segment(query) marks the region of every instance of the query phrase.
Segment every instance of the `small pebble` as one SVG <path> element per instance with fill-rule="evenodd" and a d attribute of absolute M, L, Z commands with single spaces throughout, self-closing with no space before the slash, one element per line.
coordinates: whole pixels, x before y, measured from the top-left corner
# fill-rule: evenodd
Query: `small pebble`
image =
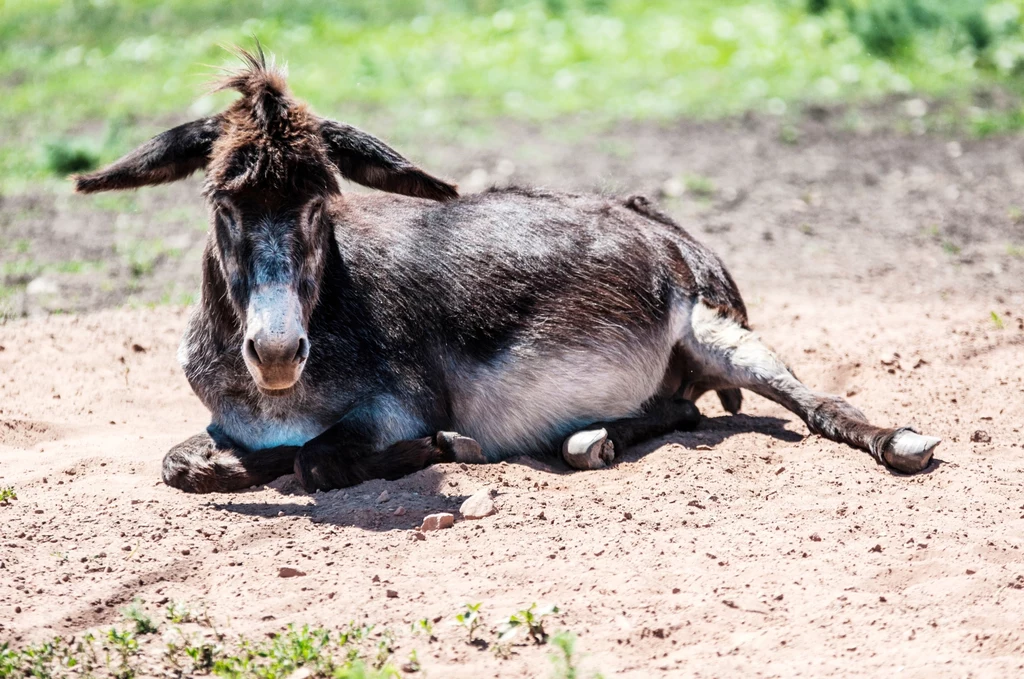
<path fill-rule="evenodd" d="M 288 578 L 304 576 L 306 575 L 306 573 L 296 568 L 286 566 L 279 569 L 279 577 L 284 578 Z"/>
<path fill-rule="evenodd" d="M 377 503 L 384 503 L 390 500 L 390 496 L 389 492 L 385 489 L 380 494 L 377 499 Z"/>
<path fill-rule="evenodd" d="M 403 506 L 399 506 L 394 512 L 394 516 L 402 516 L 406 514 L 406 510 Z"/>
<path fill-rule="evenodd" d="M 386 594 L 387 598 L 398 598 L 398 592 L 395 590 L 387 589 Z"/>
<path fill-rule="evenodd" d="M 991 435 L 987 431 L 981 430 L 977 430 L 972 433 L 971 437 L 971 441 L 977 443 L 987 443 L 991 442 Z"/>

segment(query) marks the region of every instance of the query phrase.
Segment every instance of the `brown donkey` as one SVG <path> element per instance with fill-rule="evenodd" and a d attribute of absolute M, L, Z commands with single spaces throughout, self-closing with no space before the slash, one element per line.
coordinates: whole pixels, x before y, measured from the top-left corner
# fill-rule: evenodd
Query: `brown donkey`
<path fill-rule="evenodd" d="M 187 378 L 213 417 L 207 431 L 175 447 L 164 458 L 163 478 L 167 484 L 192 492 L 238 490 L 294 471 L 308 490 L 338 488 L 374 478 L 396 478 L 441 460 L 491 461 L 526 453 L 560 452 L 577 469 L 602 467 L 627 445 L 697 424 L 700 415 L 692 402 L 713 389 L 730 412 L 739 411 L 742 387 L 780 403 L 801 417 L 812 432 L 869 452 L 878 461 L 904 473 L 925 469 L 939 440 L 904 428 L 876 427 L 844 399 L 810 390 L 751 332 L 740 293 L 718 258 L 640 196 L 621 200 L 513 187 L 459 198 L 455 187 L 419 169 L 381 141 L 355 128 L 316 116 L 290 95 L 283 76 L 258 52 L 241 54 L 246 66 L 221 82 L 242 95 L 225 112 L 166 131 L 105 169 L 76 179 L 78 192 L 95 192 L 176 181 L 202 168 L 212 225 L 203 260 L 203 296 L 192 316 L 178 354 Z M 337 175 L 388 193 L 369 195 L 342 194 Z"/>

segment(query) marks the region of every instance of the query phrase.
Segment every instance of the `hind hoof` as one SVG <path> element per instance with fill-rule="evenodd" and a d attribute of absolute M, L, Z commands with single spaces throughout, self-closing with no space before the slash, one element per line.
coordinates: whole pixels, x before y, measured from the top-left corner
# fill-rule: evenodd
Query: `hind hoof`
<path fill-rule="evenodd" d="M 443 454 L 445 459 L 461 463 L 482 464 L 487 462 L 480 445 L 475 439 L 461 435 L 456 432 L 438 431 L 435 437 L 436 444 Z"/>
<path fill-rule="evenodd" d="M 605 428 L 590 430 L 580 431 L 567 438 L 563 445 L 562 454 L 563 458 L 568 465 L 576 469 L 586 470 L 603 468 L 613 461 L 615 456 L 614 443 L 608 439 L 608 433 Z"/>
<path fill-rule="evenodd" d="M 898 471 L 909 474 L 917 473 L 925 469 L 930 463 L 933 457 L 934 450 L 942 440 L 938 438 L 921 435 L 909 429 L 905 429 L 896 433 L 890 441 L 883 452 L 883 460 L 890 467 Z"/>

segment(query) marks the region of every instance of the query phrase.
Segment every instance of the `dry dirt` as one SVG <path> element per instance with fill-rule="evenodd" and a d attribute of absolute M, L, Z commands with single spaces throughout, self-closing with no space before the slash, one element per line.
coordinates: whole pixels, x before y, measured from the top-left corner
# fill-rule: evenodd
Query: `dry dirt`
<path fill-rule="evenodd" d="M 804 130 L 799 145 L 782 145 L 768 125 L 736 123 L 619 129 L 612 138 L 632 145 L 634 174 L 625 173 L 626 160 L 523 132 L 516 142 L 517 176 L 535 173 L 546 185 L 653 189 L 672 176 L 703 175 L 713 182 L 709 197 L 697 186 L 665 204 L 724 256 L 750 303 L 752 322 L 809 385 L 847 396 L 879 423 L 908 424 L 944 439 L 932 467 L 914 478 L 892 474 L 863 454 L 814 436 L 788 411 L 749 394 L 742 415 L 728 418 L 710 398 L 698 404 L 709 417 L 696 432 L 674 435 L 629 451 L 609 470 L 573 473 L 555 462 L 524 459 L 493 466 L 439 465 L 402 480 L 313 495 L 303 494 L 289 476 L 267 487 L 230 495 L 188 496 L 159 483 L 160 460 L 168 448 L 208 424 L 173 359 L 185 309 L 110 310 L 8 321 L 0 330 L 0 486 L 15 486 L 19 499 L 0 507 L 0 639 L 17 645 L 117 622 L 120 608 L 138 596 L 151 608 L 169 599 L 204 605 L 223 630 L 256 636 L 293 622 L 332 626 L 363 620 L 395 629 L 400 659 L 416 648 L 428 677 L 549 676 L 547 649 L 522 646 L 506 661 L 465 642 L 463 633 L 439 621 L 435 643 L 409 633 L 409 624 L 423 618 L 450 618 L 468 602 L 482 602 L 487 628 L 531 602 L 556 603 L 564 609 L 547 627 L 576 632 L 584 676 L 663 677 L 802 676 L 1013 677 L 1024 673 L 1024 450 L 1024 283 L 1021 262 L 1008 247 L 1024 240 L 1014 202 L 1024 184 L 1020 142 L 1005 139 L 950 146 L 950 139 L 836 131 L 824 125 Z M 484 486 L 496 490 L 497 514 L 414 539 L 412 530 L 426 513 L 457 510 L 461 500 Z M 507 157 L 486 149 L 476 156 L 440 161 L 456 177 Z M 544 147 L 545 163 L 528 161 L 532 147 Z M 279 578 L 286 565 L 306 575 Z"/>

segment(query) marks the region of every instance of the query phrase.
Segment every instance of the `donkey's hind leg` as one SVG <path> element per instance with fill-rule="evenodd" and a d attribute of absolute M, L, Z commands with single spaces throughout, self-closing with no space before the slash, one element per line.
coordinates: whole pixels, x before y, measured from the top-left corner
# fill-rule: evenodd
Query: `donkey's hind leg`
<path fill-rule="evenodd" d="M 568 437 L 563 443 L 562 455 L 567 464 L 577 469 L 594 469 L 603 468 L 613 460 L 617 451 L 621 452 L 632 445 L 676 431 L 689 430 L 695 428 L 700 418 L 700 414 L 693 402 L 682 398 L 658 398 L 651 402 L 640 417 L 596 423 Z"/>
<path fill-rule="evenodd" d="M 191 493 L 227 492 L 267 483 L 283 475 L 291 473 L 298 447 L 288 446 L 251 451 L 245 450 L 220 437 L 214 438 L 207 432 L 194 436 L 175 446 L 165 455 L 162 466 L 162 479 L 166 485 Z"/>
<path fill-rule="evenodd" d="M 877 460 L 900 472 L 915 473 L 926 468 L 940 439 L 921 435 L 908 427 L 885 428 L 872 425 L 858 409 L 837 396 L 814 392 L 800 382 L 779 357 L 765 345 L 754 333 L 710 307 L 698 302 L 692 312 L 692 335 L 685 340 L 692 358 L 701 364 L 700 370 L 729 385 L 748 389 L 782 405 L 802 418 L 812 433 L 867 451 Z"/>

